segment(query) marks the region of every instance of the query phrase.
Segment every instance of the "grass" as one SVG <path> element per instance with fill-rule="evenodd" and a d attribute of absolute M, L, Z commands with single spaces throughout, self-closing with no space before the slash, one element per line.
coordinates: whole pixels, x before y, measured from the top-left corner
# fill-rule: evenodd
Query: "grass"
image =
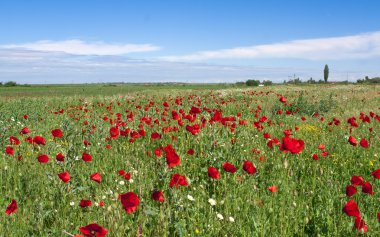
<path fill-rule="evenodd" d="M 355 236 L 361 233 L 353 227 L 354 219 L 345 215 L 341 210 L 349 199 L 355 200 L 368 227 L 367 236 L 378 236 L 380 225 L 376 216 L 379 211 L 380 181 L 372 178 L 371 171 L 380 168 L 379 157 L 379 121 L 372 117 L 370 123 L 364 123 L 359 118 L 361 112 L 369 116 L 371 111 L 379 116 L 380 86 L 352 85 L 274 86 L 259 88 L 233 87 L 226 85 L 118 85 L 114 86 L 96 85 L 72 85 L 68 86 L 43 86 L 0 88 L 0 144 L 3 150 L 10 145 L 9 136 L 17 136 L 22 143 L 12 146 L 16 152 L 13 156 L 2 152 L 0 159 L 0 206 L 4 211 L 14 198 L 18 202 L 17 213 L 0 215 L 1 236 L 63 236 L 67 233 L 80 234 L 79 227 L 95 222 L 108 229 L 108 236 L 227 236 Z M 267 133 L 281 141 L 285 130 L 291 130 L 292 136 L 305 142 L 305 147 L 300 154 L 283 153 L 277 146 L 270 150 L 262 134 Z M 373 186 L 374 195 L 362 193 L 361 186 L 352 198 L 346 196 L 345 189 L 353 175 L 360 175 Z M 168 169 L 164 153 L 160 158 L 154 155 L 155 149 L 171 144 L 181 158 L 181 165 Z M 117 195 L 129 192 L 137 193 L 140 201 L 137 211 L 131 214 L 125 212 Z M 131 136 L 109 139 L 109 129 L 117 123 L 120 129 L 144 130 L 147 135 L 131 140 Z M 187 115 L 192 106 L 203 109 L 193 122 L 183 119 L 184 125 L 180 126 L 172 117 L 171 111 L 183 109 Z M 351 135 L 357 139 L 366 138 L 370 144 L 369 148 L 355 147 L 347 142 L 351 126 L 345 121 L 352 116 L 357 118 L 358 128 L 352 128 Z M 170 177 L 176 173 L 186 176 L 189 187 L 169 188 Z M 214 109 L 223 111 L 223 117 L 233 116 L 237 122 L 208 122 L 215 113 Z M 37 146 L 24 141 L 25 137 L 44 136 L 47 145 Z M 186 131 L 186 125 L 202 124 L 202 118 L 207 121 L 197 136 Z M 247 159 L 257 167 L 257 173 L 249 175 L 241 168 Z M 153 190 L 163 190 L 166 202 L 160 203 L 151 200 Z M 218 180 L 211 180 L 206 171 L 211 166 L 216 167 L 222 177 Z M 237 173 L 226 173 L 221 165 L 228 161 L 237 167 Z M 68 171 L 72 179 L 64 184 L 56 174 Z M 267 118 L 261 131 L 251 124 L 264 116 Z M 103 174 L 100 185 L 88 177 L 95 172 Z M 59 127 L 64 135 L 60 138 L 53 138 L 50 131 Z M 81 158 L 83 151 L 93 155 L 93 162 L 84 162 Z M 50 159 L 46 164 L 38 163 L 37 156 L 46 153 Z M 78 207 L 81 199 L 92 200 L 92 206 L 85 208 Z M 117 173 L 121 168 L 132 175 L 129 182 Z M 61 151 L 65 156 L 65 162 L 55 162 L 55 157 Z M 323 158 L 318 147 L 322 143 L 329 155 Z M 27 135 L 19 135 L 20 130 L 26 126 L 32 131 Z M 162 134 L 162 139 L 151 140 L 153 131 Z M 286 96 L 289 107 L 279 101 L 280 95 Z M 267 189 L 275 184 L 279 190 L 273 194 Z M 328 125 L 334 118 L 340 119 L 340 125 Z M 162 132 L 167 127 L 177 127 L 178 131 Z M 240 125 L 238 120 L 246 120 L 248 125 Z M 210 205 L 209 198 L 217 201 L 215 206 Z M 319 160 L 312 160 L 313 153 L 318 154 Z M 186 154 L 190 148 L 194 150 L 194 155 Z M 162 104 L 166 101 L 169 105 L 168 109 Z M 84 140 L 92 144 L 85 147 Z M 286 109 L 295 113 L 287 115 Z M 132 111 L 134 118 L 127 117 Z M 105 206 L 98 206 L 102 200 Z"/>

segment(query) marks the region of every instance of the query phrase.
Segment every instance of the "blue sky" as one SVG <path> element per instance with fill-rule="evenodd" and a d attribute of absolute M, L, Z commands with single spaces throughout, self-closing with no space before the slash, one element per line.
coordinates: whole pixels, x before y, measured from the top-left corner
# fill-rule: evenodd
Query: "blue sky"
<path fill-rule="evenodd" d="M 295 76 L 305 80 L 311 77 L 317 80 L 323 78 L 323 65 L 328 64 L 330 68 L 330 80 L 355 80 L 367 75 L 371 77 L 380 76 L 380 21 L 378 14 L 380 1 L 370 0 L 291 1 L 205 0 L 168 0 L 162 1 L 134 0 L 80 0 L 52 1 L 44 0 L 5 0 L 0 2 L 0 81 L 14 80 L 23 83 L 136 82 L 157 82 L 172 81 L 195 82 L 231 82 L 242 81 L 251 78 L 281 82 Z"/>

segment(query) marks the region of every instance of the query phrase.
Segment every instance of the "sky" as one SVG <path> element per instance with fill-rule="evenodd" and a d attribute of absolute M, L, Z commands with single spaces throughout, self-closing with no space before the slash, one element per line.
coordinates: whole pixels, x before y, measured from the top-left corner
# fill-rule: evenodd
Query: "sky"
<path fill-rule="evenodd" d="M 380 19 L 378 12 L 380 1 L 372 0 L 330 0 L 308 1 L 291 0 L 285 1 L 225 0 L 57 0 L 0 0 L 0 82 L 15 81 L 20 84 L 67 83 L 144 82 L 159 82 L 232 83 L 249 79 L 268 80 L 279 82 L 296 78 L 306 81 L 311 77 L 316 80 L 323 79 L 323 70 L 326 63 L 330 69 L 329 81 L 355 81 L 360 78 L 380 76 Z"/>

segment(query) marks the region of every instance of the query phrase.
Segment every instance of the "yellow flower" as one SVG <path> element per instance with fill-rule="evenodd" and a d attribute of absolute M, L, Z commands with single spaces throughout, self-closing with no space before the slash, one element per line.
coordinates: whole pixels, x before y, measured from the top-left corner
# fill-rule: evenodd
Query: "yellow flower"
<path fill-rule="evenodd" d="M 319 129 L 316 126 L 308 124 L 302 124 L 300 127 L 301 132 L 302 130 L 308 132 L 315 133 L 319 133 Z"/>

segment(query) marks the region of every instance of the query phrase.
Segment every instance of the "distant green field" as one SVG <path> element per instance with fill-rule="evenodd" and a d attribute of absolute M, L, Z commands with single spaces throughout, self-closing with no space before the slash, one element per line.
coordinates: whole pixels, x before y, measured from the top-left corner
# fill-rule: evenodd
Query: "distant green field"
<path fill-rule="evenodd" d="M 10 98 L 17 97 L 26 97 L 47 96 L 51 97 L 60 96 L 69 96 L 73 95 L 90 96 L 95 96 L 104 95 L 108 96 L 143 91 L 151 91 L 164 90 L 205 89 L 218 89 L 231 88 L 246 87 L 244 86 L 238 86 L 234 84 L 178 84 L 171 83 L 167 84 L 79 84 L 57 85 L 36 85 L 26 86 L 4 87 L 0 87 L 0 97 L 6 97 Z"/>

